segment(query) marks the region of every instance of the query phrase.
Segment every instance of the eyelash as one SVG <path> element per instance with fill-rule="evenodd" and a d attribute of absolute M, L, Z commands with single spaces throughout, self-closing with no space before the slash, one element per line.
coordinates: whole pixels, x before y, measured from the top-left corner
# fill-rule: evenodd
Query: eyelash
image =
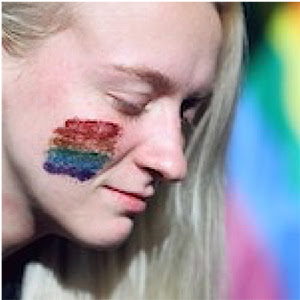
<path fill-rule="evenodd" d="M 142 113 L 144 109 L 144 105 L 139 105 L 131 103 L 112 94 L 108 94 L 110 93 L 106 94 L 111 98 L 112 102 L 116 109 L 120 112 L 125 116 L 127 116 L 131 118 L 137 117 L 142 114 Z"/>
<path fill-rule="evenodd" d="M 203 97 L 193 96 L 184 99 L 181 105 L 180 110 L 180 117 L 182 121 L 182 126 L 192 129 L 195 120 L 189 121 L 187 117 L 184 116 L 185 112 L 191 109 L 195 108 L 195 110 L 203 106 L 205 112 L 208 101 L 211 97 L 211 94 Z M 146 105 L 139 105 L 131 103 L 112 94 L 107 93 L 116 109 L 123 114 L 123 116 L 133 119 L 139 117 L 144 111 Z"/>

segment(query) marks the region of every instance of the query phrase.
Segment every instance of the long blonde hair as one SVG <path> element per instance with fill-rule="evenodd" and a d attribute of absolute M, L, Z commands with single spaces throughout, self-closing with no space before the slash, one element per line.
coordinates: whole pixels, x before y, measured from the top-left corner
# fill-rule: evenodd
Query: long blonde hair
<path fill-rule="evenodd" d="M 41 254 L 40 261 L 28 264 L 23 281 L 22 299 L 199 299 L 212 299 L 219 297 L 224 275 L 224 190 L 224 168 L 225 152 L 235 107 L 243 56 L 244 26 L 241 6 L 236 3 L 216 4 L 223 26 L 223 42 L 219 57 L 216 81 L 212 98 L 190 139 L 186 151 L 189 167 L 188 175 L 184 182 L 161 187 L 157 197 L 152 201 L 146 213 L 137 219 L 134 231 L 127 242 L 118 249 L 102 251 L 88 250 L 59 238 L 53 240 L 50 246 Z M 66 3 L 3 3 L 3 24 L 2 43 L 8 54 L 21 56 L 35 44 L 50 35 L 70 25 L 72 17 Z"/>

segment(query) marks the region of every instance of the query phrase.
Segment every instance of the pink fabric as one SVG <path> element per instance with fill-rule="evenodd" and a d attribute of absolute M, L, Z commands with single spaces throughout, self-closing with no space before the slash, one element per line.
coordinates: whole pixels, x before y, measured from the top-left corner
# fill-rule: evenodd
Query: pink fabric
<path fill-rule="evenodd" d="M 238 206 L 234 199 L 228 199 L 226 211 L 226 228 L 227 232 L 226 241 L 227 239 L 229 290 L 229 300 L 244 300 L 249 299 L 256 300 L 260 299 L 265 300 L 282 299 L 279 284 L 278 274 L 270 256 L 259 239 L 251 222 L 247 219 L 247 215 L 241 205 Z"/>

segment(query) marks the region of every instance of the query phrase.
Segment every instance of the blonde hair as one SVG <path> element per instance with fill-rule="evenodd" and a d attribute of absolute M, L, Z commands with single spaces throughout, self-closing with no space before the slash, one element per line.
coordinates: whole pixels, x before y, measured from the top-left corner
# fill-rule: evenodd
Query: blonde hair
<path fill-rule="evenodd" d="M 241 6 L 236 3 L 216 4 L 223 26 L 223 42 L 219 57 L 215 86 L 212 98 L 190 139 L 186 152 L 188 158 L 189 170 L 187 178 L 182 182 L 160 190 L 159 196 L 151 202 L 146 214 L 137 219 L 134 231 L 127 242 L 118 249 L 102 251 L 88 250 L 59 238 L 54 239 L 50 246 L 42 254 L 39 262 L 29 263 L 26 270 L 23 283 L 22 299 L 199 299 L 213 299 L 219 297 L 224 273 L 224 223 L 224 168 L 225 152 L 233 116 L 239 83 L 243 52 L 244 28 Z M 66 3 L 3 3 L 3 46 L 11 55 L 22 55 L 42 39 L 66 27 L 72 20 Z"/>

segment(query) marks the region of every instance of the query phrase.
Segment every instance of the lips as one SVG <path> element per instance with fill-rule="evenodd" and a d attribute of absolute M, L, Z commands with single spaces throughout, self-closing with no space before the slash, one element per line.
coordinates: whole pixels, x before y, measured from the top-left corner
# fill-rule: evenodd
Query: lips
<path fill-rule="evenodd" d="M 122 211 L 123 209 L 125 213 L 131 213 L 136 214 L 144 212 L 147 206 L 146 201 L 146 197 L 140 193 L 129 192 L 118 189 L 113 187 L 107 186 L 105 186 L 106 189 L 114 195 L 114 196 L 120 204 Z"/>

